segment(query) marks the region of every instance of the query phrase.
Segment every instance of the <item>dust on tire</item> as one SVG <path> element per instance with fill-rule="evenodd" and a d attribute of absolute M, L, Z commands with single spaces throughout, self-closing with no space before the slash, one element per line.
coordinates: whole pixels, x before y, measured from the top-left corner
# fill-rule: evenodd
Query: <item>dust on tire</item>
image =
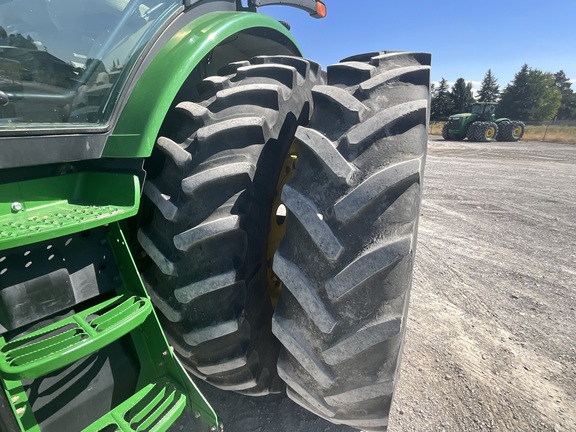
<path fill-rule="evenodd" d="M 405 327 L 421 195 L 421 185 L 427 140 L 430 55 L 415 53 L 374 53 L 354 57 L 328 68 L 328 86 L 318 86 L 313 90 L 315 108 L 309 127 L 299 127 L 296 137 L 301 141 L 297 176 L 284 187 L 282 198 L 288 210 L 287 233 L 274 259 L 274 270 L 284 284 L 281 298 L 273 320 L 273 331 L 283 345 L 278 365 L 280 375 L 288 385 L 287 395 L 299 404 L 329 421 L 367 430 L 382 431 L 386 428 Z"/>

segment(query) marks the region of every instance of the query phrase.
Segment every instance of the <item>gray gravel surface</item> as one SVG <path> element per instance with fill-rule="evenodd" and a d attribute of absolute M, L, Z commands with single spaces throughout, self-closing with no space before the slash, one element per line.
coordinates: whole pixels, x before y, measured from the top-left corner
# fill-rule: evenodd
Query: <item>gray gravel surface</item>
<path fill-rule="evenodd" d="M 408 330 L 400 379 L 390 419 L 389 431 L 576 431 L 576 145 L 531 142 L 493 143 L 448 142 L 434 138 L 430 142 Z M 202 389 L 221 417 L 227 432 L 351 432 L 350 428 L 330 424 L 309 414 L 283 396 L 271 396 L 256 399 L 219 391 L 202 384 Z"/>

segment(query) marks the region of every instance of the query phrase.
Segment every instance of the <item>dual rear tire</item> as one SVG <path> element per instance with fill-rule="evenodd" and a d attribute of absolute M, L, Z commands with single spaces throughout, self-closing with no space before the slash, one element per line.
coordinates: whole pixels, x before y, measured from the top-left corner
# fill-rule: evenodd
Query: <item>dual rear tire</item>
<path fill-rule="evenodd" d="M 520 121 L 502 121 L 498 126 L 498 134 L 497 139 L 498 141 L 515 142 L 519 141 L 523 136 L 525 132 L 525 124 Z"/>
<path fill-rule="evenodd" d="M 385 431 L 401 351 L 411 282 L 427 139 L 430 55 L 415 53 L 375 53 L 349 58 L 323 72 L 316 63 L 293 57 L 262 57 L 224 67 L 222 75 L 203 81 L 204 94 L 197 101 L 180 103 L 156 146 L 159 156 L 165 160 L 162 170 L 144 186 L 153 215 L 137 236 L 153 263 L 142 274 L 169 339 L 188 371 L 218 387 L 256 396 L 285 389 L 290 398 L 323 418 L 366 430 Z M 271 226 L 276 212 L 277 193 L 287 209 L 285 235 L 273 258 L 268 250 Z M 270 265 L 282 288 L 276 309 L 269 294 Z M 286 159 L 297 162 L 296 176 L 281 188 Z"/>
<path fill-rule="evenodd" d="M 471 124 L 468 129 L 466 137 L 469 141 L 484 142 L 490 142 L 495 141 L 498 134 L 498 125 L 493 122 L 480 122 L 478 121 Z"/>
<path fill-rule="evenodd" d="M 473 122 L 468 129 L 466 137 L 469 141 L 484 142 L 500 141 L 509 142 L 517 142 L 522 138 L 525 132 L 525 126 L 523 122 L 517 121 L 503 121 L 498 124 L 491 122 Z"/>

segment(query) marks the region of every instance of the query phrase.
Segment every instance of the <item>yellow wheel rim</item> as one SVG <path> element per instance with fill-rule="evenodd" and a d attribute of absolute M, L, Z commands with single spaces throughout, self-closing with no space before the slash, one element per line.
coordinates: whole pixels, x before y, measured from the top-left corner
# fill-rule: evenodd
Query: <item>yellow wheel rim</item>
<path fill-rule="evenodd" d="M 520 126 L 516 126 L 513 130 L 512 134 L 514 138 L 519 138 L 521 136 L 522 132 L 522 127 Z"/>
<path fill-rule="evenodd" d="M 284 161 L 280 177 L 277 184 L 276 190 L 276 194 L 270 217 L 270 229 L 268 238 L 267 261 L 268 290 L 273 306 L 276 307 L 280 294 L 282 285 L 280 280 L 273 271 L 273 263 L 274 255 L 279 246 L 281 241 L 285 235 L 287 214 L 286 208 L 281 200 L 281 192 L 285 184 L 295 176 L 298 159 L 299 142 L 295 140 L 292 144 Z"/>
<path fill-rule="evenodd" d="M 489 139 L 493 138 L 495 134 L 495 130 L 494 127 L 490 127 L 486 130 L 485 136 Z"/>

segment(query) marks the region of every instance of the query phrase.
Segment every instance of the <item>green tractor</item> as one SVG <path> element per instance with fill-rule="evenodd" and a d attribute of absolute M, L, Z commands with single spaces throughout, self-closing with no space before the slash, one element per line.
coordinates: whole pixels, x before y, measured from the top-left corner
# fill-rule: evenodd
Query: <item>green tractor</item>
<path fill-rule="evenodd" d="M 332 422 L 370 431 L 386 430 L 404 334 L 415 249 L 427 138 L 430 74 L 429 53 L 377 52 L 352 56 L 325 69 L 303 57 L 287 26 L 257 11 L 259 7 L 279 3 L 300 8 L 319 19 L 327 14 L 321 1 L 153 0 L 1 0 L 0 5 L 0 431 L 5 432 L 219 431 L 221 423 L 190 377 L 226 390 L 254 396 L 285 392 L 294 402 Z"/>
<path fill-rule="evenodd" d="M 525 126 L 523 122 L 519 121 L 515 121 L 505 118 L 500 118 L 496 119 L 495 114 L 497 103 L 490 102 L 474 103 L 470 113 L 465 113 L 452 115 L 442 128 L 442 137 L 446 140 L 460 141 L 466 138 L 470 141 L 487 142 L 496 140 L 503 141 L 515 142 L 521 139 L 525 131 Z"/>

